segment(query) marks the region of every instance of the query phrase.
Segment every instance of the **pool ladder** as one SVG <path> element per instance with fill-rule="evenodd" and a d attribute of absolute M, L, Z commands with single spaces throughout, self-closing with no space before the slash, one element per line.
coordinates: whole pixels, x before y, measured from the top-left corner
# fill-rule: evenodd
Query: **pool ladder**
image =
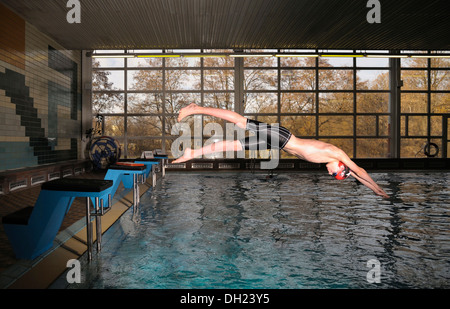
<path fill-rule="evenodd" d="M 102 232 L 101 217 L 105 215 L 111 208 L 111 194 L 108 195 L 108 203 L 109 207 L 105 208 L 103 204 L 103 199 L 99 200 L 97 196 L 94 203 L 91 208 L 91 202 L 90 198 L 87 198 L 86 206 L 87 210 L 86 222 L 87 226 L 87 240 L 88 260 L 91 261 L 92 259 L 93 237 L 93 226 L 92 217 L 96 218 L 95 219 L 96 231 L 97 242 L 96 240 L 97 253 L 101 251 L 102 236 Z M 133 212 L 134 216 L 136 216 L 140 202 L 140 195 L 139 184 L 145 184 L 146 178 L 144 174 L 133 174 Z"/>
<path fill-rule="evenodd" d="M 93 206 L 94 210 L 91 212 L 91 199 L 89 198 L 86 199 L 86 214 L 87 236 L 87 240 L 88 260 L 92 259 L 93 235 L 93 222 L 91 221 L 91 217 L 95 218 L 96 229 L 97 243 L 97 251 L 101 251 L 102 232 L 101 221 L 101 217 L 107 213 L 111 208 L 111 194 L 108 194 L 108 205 L 110 206 L 105 209 L 103 203 L 103 199 L 100 200 L 100 203 L 98 197 L 95 198 L 95 202 Z"/>

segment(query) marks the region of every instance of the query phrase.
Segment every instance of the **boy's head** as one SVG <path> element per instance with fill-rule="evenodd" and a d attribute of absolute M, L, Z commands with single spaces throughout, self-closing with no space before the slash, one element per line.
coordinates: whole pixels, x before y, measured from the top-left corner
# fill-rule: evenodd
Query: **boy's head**
<path fill-rule="evenodd" d="M 343 180 L 349 177 L 351 173 L 351 171 L 348 166 L 341 162 L 338 162 L 338 170 L 333 172 L 331 175 L 337 179 L 339 180 Z"/>

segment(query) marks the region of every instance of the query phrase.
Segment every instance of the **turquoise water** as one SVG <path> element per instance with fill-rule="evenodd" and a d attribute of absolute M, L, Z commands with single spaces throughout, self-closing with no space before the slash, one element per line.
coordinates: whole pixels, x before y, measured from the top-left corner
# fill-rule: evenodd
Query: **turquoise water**
<path fill-rule="evenodd" d="M 154 191 L 150 190 L 142 196 L 139 213 L 128 212 L 103 235 L 103 248 L 90 264 L 81 259 L 82 284 L 70 284 L 67 288 L 149 288 L 153 289 L 238 288 L 252 289 L 353 288 L 450 288 L 450 262 L 449 173 L 426 173 L 418 177 L 412 173 L 373 173 L 373 177 L 392 197 L 387 200 L 377 197 L 370 190 L 353 180 L 337 181 L 328 176 L 309 173 L 279 173 L 270 179 L 263 173 L 168 173 Z M 367 274 L 373 269 L 366 264 L 371 258 L 379 261 L 380 283 L 368 283 Z"/>

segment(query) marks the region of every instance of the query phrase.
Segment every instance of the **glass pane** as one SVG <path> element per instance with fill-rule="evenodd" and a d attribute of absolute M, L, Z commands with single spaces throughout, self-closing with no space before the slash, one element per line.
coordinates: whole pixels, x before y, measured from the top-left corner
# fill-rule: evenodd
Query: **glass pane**
<path fill-rule="evenodd" d="M 163 59 L 161 58 L 128 58 L 127 61 L 127 65 L 129 68 L 134 67 L 162 67 Z"/>
<path fill-rule="evenodd" d="M 277 124 L 278 122 L 278 117 L 276 116 L 258 116 L 257 115 L 256 120 L 269 124 Z"/>
<path fill-rule="evenodd" d="M 165 119 L 165 131 L 166 129 L 165 135 L 166 133 L 166 139 L 168 136 L 172 136 L 174 138 L 179 138 L 183 133 L 181 129 L 180 131 L 178 126 L 177 128 L 177 122 L 178 124 L 177 117 L 178 116 L 166 116 Z M 189 121 L 189 119 L 185 119 L 187 120 L 182 120 L 185 121 Z M 173 130 L 175 132 L 172 132 L 172 128 Z M 173 135 L 171 134 L 174 133 Z"/>
<path fill-rule="evenodd" d="M 133 51 L 136 53 L 141 54 L 160 54 L 164 51 L 160 49 L 137 49 Z"/>
<path fill-rule="evenodd" d="M 432 93 L 431 96 L 431 112 L 434 113 L 450 113 L 450 93 Z"/>
<path fill-rule="evenodd" d="M 356 73 L 357 79 L 356 86 L 358 90 L 389 90 L 389 71 L 385 70 L 357 70 Z"/>
<path fill-rule="evenodd" d="M 199 53 L 202 51 L 199 49 L 174 49 L 170 52 L 176 53 L 175 54 L 179 53 L 182 54 L 195 53 Z"/>
<path fill-rule="evenodd" d="M 353 116 L 319 116 L 319 136 L 353 136 Z"/>
<path fill-rule="evenodd" d="M 93 62 L 93 68 L 103 68 L 112 67 L 116 68 L 120 67 L 124 67 L 124 62 L 125 64 L 124 58 L 92 58 Z"/>
<path fill-rule="evenodd" d="M 378 131 L 379 136 L 388 136 L 389 134 L 389 116 L 379 116 L 378 118 L 379 124 L 378 122 L 378 127 L 379 133 Z"/>
<path fill-rule="evenodd" d="M 124 117 L 122 116 L 105 116 L 104 119 L 104 127 L 105 129 L 103 133 L 105 135 L 113 137 L 119 137 L 124 136 Z"/>
<path fill-rule="evenodd" d="M 322 141 L 329 143 L 338 147 L 344 151 L 350 158 L 353 156 L 353 139 L 345 138 L 335 138 L 331 139 L 319 139 Z"/>
<path fill-rule="evenodd" d="M 161 70 L 127 70 L 127 76 L 128 90 L 149 90 L 147 91 L 156 90 L 162 90 L 162 77 L 163 75 Z"/>
<path fill-rule="evenodd" d="M 165 60 L 165 66 L 168 67 L 200 67 L 201 62 L 201 58 L 199 57 L 181 57 L 179 58 L 164 58 Z"/>
<path fill-rule="evenodd" d="M 401 58 L 401 67 L 420 68 L 426 68 L 428 65 L 428 59 L 426 58 Z"/>
<path fill-rule="evenodd" d="M 319 90 L 353 90 L 353 70 L 319 70 Z"/>
<path fill-rule="evenodd" d="M 406 116 L 401 116 L 400 119 L 400 130 L 401 136 L 406 136 Z"/>
<path fill-rule="evenodd" d="M 450 68 L 450 58 L 432 58 L 431 61 L 431 67 L 434 68 Z"/>
<path fill-rule="evenodd" d="M 145 94 L 128 94 L 127 109 L 127 113 L 163 113 L 163 108 L 162 99 L 163 93 L 147 93 Z"/>
<path fill-rule="evenodd" d="M 281 90 L 316 90 L 316 85 L 315 70 L 281 70 Z"/>
<path fill-rule="evenodd" d="M 281 93 L 281 113 L 314 113 L 316 109 L 315 98 L 316 97 L 315 93 Z"/>
<path fill-rule="evenodd" d="M 404 113 L 426 113 L 427 111 L 427 94 L 423 93 L 402 93 L 401 96 L 401 112 Z"/>
<path fill-rule="evenodd" d="M 431 90 L 442 90 L 446 91 L 450 90 L 450 70 L 431 70 L 430 75 L 430 86 Z"/>
<path fill-rule="evenodd" d="M 244 70 L 244 90 L 276 90 L 278 86 L 278 75 L 277 70 Z"/>
<path fill-rule="evenodd" d="M 428 120 L 426 116 L 408 116 L 408 136 L 427 136 L 427 128 Z"/>
<path fill-rule="evenodd" d="M 431 136 L 442 136 L 442 116 L 431 116 L 431 124 L 430 122 L 431 130 Z"/>
<path fill-rule="evenodd" d="M 235 59 L 231 57 L 206 57 L 202 59 L 204 63 L 203 66 L 206 67 L 230 67 L 234 68 L 235 63 Z"/>
<path fill-rule="evenodd" d="M 173 139 L 169 138 L 171 139 L 166 139 L 165 142 L 165 152 L 168 156 L 170 159 L 174 158 L 174 154 L 173 156 L 172 151 L 171 146 L 172 148 L 172 143 L 174 143 L 175 139 Z"/>
<path fill-rule="evenodd" d="M 319 60 L 319 66 L 322 67 L 353 67 L 353 58 L 349 57 L 320 57 Z"/>
<path fill-rule="evenodd" d="M 278 59 L 275 57 L 245 57 L 244 60 L 244 67 L 276 67 L 277 65 Z M 266 51 L 262 51 L 260 52 L 264 52 Z"/>
<path fill-rule="evenodd" d="M 450 135 L 450 118 L 447 118 L 447 137 L 449 137 Z M 450 138 L 449 141 L 450 143 Z"/>
<path fill-rule="evenodd" d="M 201 75 L 200 70 L 166 70 L 166 79 L 165 83 L 166 87 L 166 90 L 201 90 Z"/>
<path fill-rule="evenodd" d="M 245 93 L 244 96 L 244 113 L 278 113 L 277 106 L 277 94 L 273 93 Z"/>
<path fill-rule="evenodd" d="M 316 135 L 316 116 L 281 116 L 281 125 L 289 130 L 293 134 L 300 137 L 311 137 Z"/>
<path fill-rule="evenodd" d="M 403 138 L 400 141 L 401 153 L 400 157 L 405 158 L 426 158 L 426 157 L 423 151 L 424 146 L 427 144 L 427 139 L 404 138 Z"/>
<path fill-rule="evenodd" d="M 204 96 L 203 106 L 230 110 L 234 110 L 234 93 L 228 92 L 226 93 L 205 93 Z"/>
<path fill-rule="evenodd" d="M 403 81 L 403 85 L 402 90 L 427 90 L 428 85 L 427 82 L 427 71 L 425 70 L 402 70 L 401 73 L 401 78 Z"/>
<path fill-rule="evenodd" d="M 308 57 L 281 57 L 280 60 L 280 66 L 283 67 L 315 67 L 316 65 L 316 58 Z"/>
<path fill-rule="evenodd" d="M 124 113 L 124 93 L 112 93 L 104 92 L 102 93 L 92 93 L 92 110 L 93 114 L 114 113 Z"/>
<path fill-rule="evenodd" d="M 160 116 L 134 116 L 127 118 L 127 134 L 129 137 L 144 136 L 162 136 L 162 124 Z"/>
<path fill-rule="evenodd" d="M 124 50 L 116 50 L 112 49 L 114 50 L 95 50 L 96 55 L 97 54 L 101 54 L 116 53 L 123 53 L 126 51 Z"/>
<path fill-rule="evenodd" d="M 199 105 L 201 104 L 201 97 L 200 93 L 166 93 L 165 98 L 165 104 L 166 112 L 169 113 L 179 113 L 180 109 L 192 103 L 195 103 Z"/>
<path fill-rule="evenodd" d="M 204 70 L 204 90 L 234 90 L 234 70 Z"/>
<path fill-rule="evenodd" d="M 359 67 L 389 67 L 389 58 L 356 58 L 356 66 Z"/>
<path fill-rule="evenodd" d="M 148 151 L 156 149 L 162 149 L 162 140 L 158 139 L 128 139 L 127 150 L 127 154 L 128 158 L 140 158 L 143 151 Z"/>
<path fill-rule="evenodd" d="M 388 157 L 389 143 L 388 139 L 378 139 L 371 138 L 373 139 L 356 139 L 356 156 L 359 158 L 384 158 Z"/>
<path fill-rule="evenodd" d="M 103 70 L 93 70 L 92 91 L 117 90 L 124 90 L 124 71 L 122 70 L 113 71 Z"/>
<path fill-rule="evenodd" d="M 353 93 L 319 93 L 319 113 L 353 113 Z"/>
<path fill-rule="evenodd" d="M 389 112 L 389 93 L 357 93 L 356 97 L 357 109 L 357 113 L 384 113 Z"/>
<path fill-rule="evenodd" d="M 357 136 L 376 136 L 376 117 L 374 116 L 357 116 L 356 133 Z"/>

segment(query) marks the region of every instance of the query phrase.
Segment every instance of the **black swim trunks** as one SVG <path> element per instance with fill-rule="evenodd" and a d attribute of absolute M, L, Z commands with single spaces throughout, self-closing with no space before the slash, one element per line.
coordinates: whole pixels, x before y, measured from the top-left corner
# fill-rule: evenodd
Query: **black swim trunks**
<path fill-rule="evenodd" d="M 261 122 L 255 120 L 247 119 L 246 130 L 253 132 L 256 136 L 250 136 L 240 140 L 242 147 L 246 150 L 250 150 L 283 149 L 289 140 L 292 135 L 287 129 L 281 126 L 272 126 L 265 123 Z"/>

